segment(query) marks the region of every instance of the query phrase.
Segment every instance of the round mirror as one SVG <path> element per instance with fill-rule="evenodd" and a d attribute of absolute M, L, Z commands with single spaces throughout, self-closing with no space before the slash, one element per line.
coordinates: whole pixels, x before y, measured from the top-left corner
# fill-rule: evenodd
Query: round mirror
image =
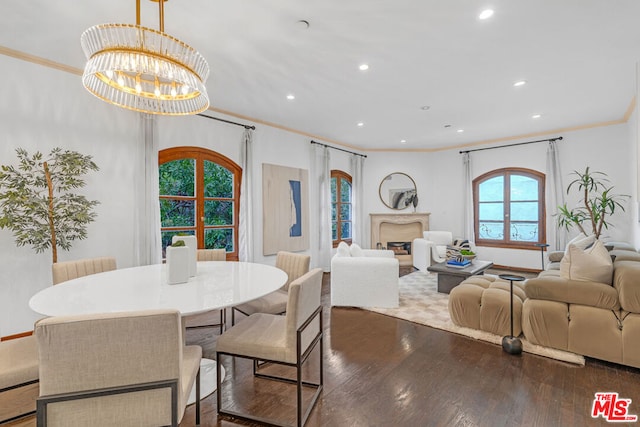
<path fill-rule="evenodd" d="M 380 198 L 385 205 L 392 209 L 402 210 L 410 206 L 417 206 L 418 199 L 417 194 L 416 185 L 414 181 L 411 177 L 404 173 L 396 172 L 388 175 L 381 181 L 379 188 L 379 194 Z"/>

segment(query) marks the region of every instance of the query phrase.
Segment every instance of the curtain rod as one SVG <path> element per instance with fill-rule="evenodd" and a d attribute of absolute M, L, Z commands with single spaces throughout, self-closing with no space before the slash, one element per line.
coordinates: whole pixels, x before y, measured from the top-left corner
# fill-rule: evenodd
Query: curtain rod
<path fill-rule="evenodd" d="M 360 156 L 364 158 L 368 158 L 367 157 L 366 155 L 347 150 L 341 148 L 335 147 L 322 143 L 311 140 L 310 142 L 311 144 L 315 144 L 330 148 L 348 153 Z"/>
<path fill-rule="evenodd" d="M 231 124 L 243 127 L 246 129 L 256 130 L 255 126 L 252 126 L 239 123 L 219 118 L 199 113 L 196 115 L 203 117 Z"/>
<path fill-rule="evenodd" d="M 468 153 L 478 151 L 495 149 L 515 146 L 542 142 L 551 142 L 563 140 L 563 136 L 559 136 L 559 137 L 540 140 L 531 141 L 518 143 L 510 144 L 499 146 L 482 148 L 462 151 L 459 152 L 459 154 Z"/>

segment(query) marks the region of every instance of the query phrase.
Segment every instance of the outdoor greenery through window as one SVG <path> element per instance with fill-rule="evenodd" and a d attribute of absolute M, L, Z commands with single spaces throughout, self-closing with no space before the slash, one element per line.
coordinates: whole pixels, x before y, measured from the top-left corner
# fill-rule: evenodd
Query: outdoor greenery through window
<path fill-rule="evenodd" d="M 352 237 L 352 193 L 351 176 L 339 170 L 331 170 L 331 177 L 332 223 L 332 236 L 333 246 L 336 247 L 340 241 L 344 241 L 350 244 Z"/>
<path fill-rule="evenodd" d="M 545 236 L 544 175 L 534 170 L 515 168 L 507 168 L 489 172 L 473 180 L 474 199 L 475 235 L 476 243 L 486 246 L 501 246 L 531 248 L 534 243 L 545 243 Z"/>
<path fill-rule="evenodd" d="M 240 190 L 241 170 L 239 166 L 229 159 L 213 151 L 195 147 L 178 147 L 160 151 L 159 156 L 159 180 L 162 250 L 164 259 L 166 246 L 171 244 L 172 236 L 180 234 L 196 235 L 200 249 L 226 248 L 228 259 L 237 259 L 238 247 L 239 197 Z"/>

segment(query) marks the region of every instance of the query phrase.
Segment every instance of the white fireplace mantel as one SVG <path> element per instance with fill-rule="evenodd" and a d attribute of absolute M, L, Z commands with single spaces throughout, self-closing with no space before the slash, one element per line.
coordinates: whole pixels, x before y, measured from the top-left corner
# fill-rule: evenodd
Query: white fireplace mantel
<path fill-rule="evenodd" d="M 410 224 L 415 227 L 416 223 L 420 224 L 423 232 L 429 230 L 429 217 L 430 213 L 370 213 L 371 233 L 371 247 L 375 248 L 377 243 L 381 242 L 384 247 L 385 243 L 380 238 L 388 239 L 388 236 L 381 236 L 381 228 L 383 224 L 406 225 Z M 415 237 L 422 237 L 420 234 Z"/>

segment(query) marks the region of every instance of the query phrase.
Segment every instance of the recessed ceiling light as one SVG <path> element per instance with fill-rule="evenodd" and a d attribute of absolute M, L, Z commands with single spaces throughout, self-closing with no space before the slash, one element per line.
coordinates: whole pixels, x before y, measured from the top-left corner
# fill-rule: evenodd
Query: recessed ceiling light
<path fill-rule="evenodd" d="M 463 133 L 464 131 L 464 129 L 459 129 L 458 128 L 457 133 Z"/>
<path fill-rule="evenodd" d="M 364 125 L 364 123 L 362 122 L 358 122 L 357 125 L 359 127 L 363 127 Z"/>
<path fill-rule="evenodd" d="M 406 144 L 407 142 L 407 141 L 403 139 L 401 140 L 400 141 L 401 144 Z"/>
<path fill-rule="evenodd" d="M 535 114 L 531 116 L 533 119 L 537 119 L 541 117 L 541 115 L 539 114 Z"/>
<path fill-rule="evenodd" d="M 491 9 L 488 9 L 484 10 L 479 14 L 478 19 L 483 20 L 490 18 L 492 15 L 493 17 L 494 11 Z"/>
<path fill-rule="evenodd" d="M 445 127 L 443 128 L 449 128 L 453 125 L 447 124 L 443 126 Z"/>
<path fill-rule="evenodd" d="M 291 94 L 289 94 L 285 97 L 289 100 L 293 100 L 295 99 L 295 95 Z"/>
<path fill-rule="evenodd" d="M 521 81 L 517 81 L 512 85 L 516 87 L 517 87 L 525 85 L 528 82 L 525 80 L 519 80 Z"/>
<path fill-rule="evenodd" d="M 309 21 L 305 20 L 299 20 L 298 19 L 297 24 L 300 29 L 305 29 L 303 30 L 309 29 L 310 25 Z"/>
<path fill-rule="evenodd" d="M 361 64 L 359 67 L 359 68 L 361 71 L 365 71 L 369 69 L 369 65 L 367 64 Z"/>
<path fill-rule="evenodd" d="M 426 111 L 430 109 L 430 106 L 426 105 L 422 106 L 421 105 L 420 109 Z"/>

